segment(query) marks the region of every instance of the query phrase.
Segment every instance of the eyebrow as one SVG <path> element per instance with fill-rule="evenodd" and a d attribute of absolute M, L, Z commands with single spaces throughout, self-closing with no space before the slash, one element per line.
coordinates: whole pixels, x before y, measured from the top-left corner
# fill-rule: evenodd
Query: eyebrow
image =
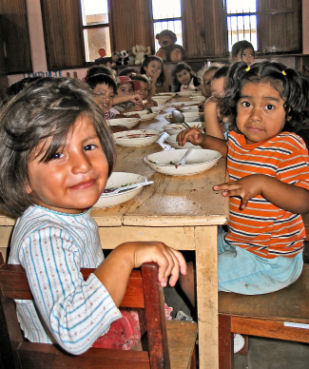
<path fill-rule="evenodd" d="M 277 98 L 270 96 L 264 96 L 263 99 L 266 100 L 270 100 L 274 101 L 279 102 L 279 98 Z M 246 98 L 251 98 L 252 100 L 253 96 L 249 95 L 240 95 L 239 99 Z"/>

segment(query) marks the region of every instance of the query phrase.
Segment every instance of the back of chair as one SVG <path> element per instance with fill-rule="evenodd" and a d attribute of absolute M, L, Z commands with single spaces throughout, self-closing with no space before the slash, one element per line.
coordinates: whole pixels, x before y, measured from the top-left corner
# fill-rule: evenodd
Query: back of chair
<path fill-rule="evenodd" d="M 120 369 L 133 368 L 166 369 L 170 368 L 166 329 L 166 321 L 164 313 L 164 300 L 163 291 L 158 281 L 158 266 L 151 263 L 144 264 L 140 270 L 134 270 L 130 277 L 126 293 L 121 305 L 123 307 L 144 309 L 149 351 L 129 351 L 92 348 L 85 353 L 77 357 L 66 353 L 54 345 L 25 342 L 22 335 L 16 314 L 14 299 L 32 299 L 25 272 L 21 266 L 5 264 L 0 252 L 0 288 L 1 292 L 0 329 L 1 358 L 3 367 L 16 368 L 47 369 L 58 368 L 93 368 Z M 85 280 L 94 269 L 81 269 Z"/>

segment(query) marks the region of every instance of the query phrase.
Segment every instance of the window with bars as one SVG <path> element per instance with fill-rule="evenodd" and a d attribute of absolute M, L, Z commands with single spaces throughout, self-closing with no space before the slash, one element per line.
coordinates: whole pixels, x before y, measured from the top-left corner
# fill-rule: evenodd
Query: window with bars
<path fill-rule="evenodd" d="M 85 55 L 86 62 L 90 62 L 102 56 L 111 56 L 110 28 L 109 19 L 109 4 L 108 0 L 80 0 L 81 2 L 82 23 Z"/>
<path fill-rule="evenodd" d="M 231 49 L 233 44 L 239 41 L 244 40 L 250 41 L 256 51 L 258 49 L 257 28 L 257 0 L 224 0 L 227 16 L 228 44 L 229 52 Z"/>
<path fill-rule="evenodd" d="M 163 30 L 167 29 L 172 31 L 176 34 L 177 38 L 177 44 L 183 45 L 182 28 L 182 15 L 181 0 L 151 0 L 152 7 L 152 11 L 153 25 L 154 36 L 159 33 Z M 157 51 L 159 48 L 158 40 L 155 40 L 155 50 Z"/>

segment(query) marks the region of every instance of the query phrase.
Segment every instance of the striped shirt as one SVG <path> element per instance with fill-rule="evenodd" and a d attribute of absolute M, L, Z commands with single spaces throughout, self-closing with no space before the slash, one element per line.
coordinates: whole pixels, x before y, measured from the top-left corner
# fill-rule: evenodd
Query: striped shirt
<path fill-rule="evenodd" d="M 101 282 L 92 273 L 85 282 L 79 268 L 86 267 L 91 267 L 95 268 L 104 260 L 96 224 L 88 212 L 80 214 L 63 214 L 37 206 L 28 208 L 17 221 L 13 233 L 10 248 L 9 264 L 22 264 L 26 272 L 28 281 L 34 298 L 35 306 L 32 301 L 17 301 L 17 313 L 20 324 L 26 338 L 32 342 L 49 343 L 57 342 L 63 349 L 73 354 L 81 354 L 91 347 L 94 341 L 109 330 L 110 324 L 122 316 L 111 297 Z"/>
<path fill-rule="evenodd" d="M 240 210 L 241 198 L 237 197 L 230 197 L 230 212 L 229 231 L 226 238 L 230 243 L 245 249 L 263 258 L 273 258 L 277 256 L 293 257 L 303 249 L 305 231 L 301 215 L 284 210 L 276 206 L 260 195 L 250 199 L 245 210 Z M 304 188 L 309 190 L 309 164 L 308 151 L 302 138 L 293 133 L 283 132 L 265 142 L 247 145 L 244 136 L 235 132 L 230 132 L 228 139 L 228 155 L 227 164 L 230 181 L 235 181 L 252 174 L 264 174 L 275 178 L 283 182 Z"/>

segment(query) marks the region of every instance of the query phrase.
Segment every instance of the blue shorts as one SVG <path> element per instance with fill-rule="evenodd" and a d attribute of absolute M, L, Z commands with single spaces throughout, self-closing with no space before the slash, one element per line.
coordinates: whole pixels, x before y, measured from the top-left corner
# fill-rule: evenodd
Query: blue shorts
<path fill-rule="evenodd" d="M 244 249 L 230 245 L 224 238 L 225 234 L 221 229 L 218 235 L 218 287 L 219 291 L 233 292 L 241 294 L 250 295 L 263 294 L 273 292 L 282 289 L 296 281 L 299 277 L 302 271 L 303 265 L 303 258 L 301 252 L 292 258 L 282 257 L 281 256 L 271 259 L 266 259 L 258 256 Z"/>

